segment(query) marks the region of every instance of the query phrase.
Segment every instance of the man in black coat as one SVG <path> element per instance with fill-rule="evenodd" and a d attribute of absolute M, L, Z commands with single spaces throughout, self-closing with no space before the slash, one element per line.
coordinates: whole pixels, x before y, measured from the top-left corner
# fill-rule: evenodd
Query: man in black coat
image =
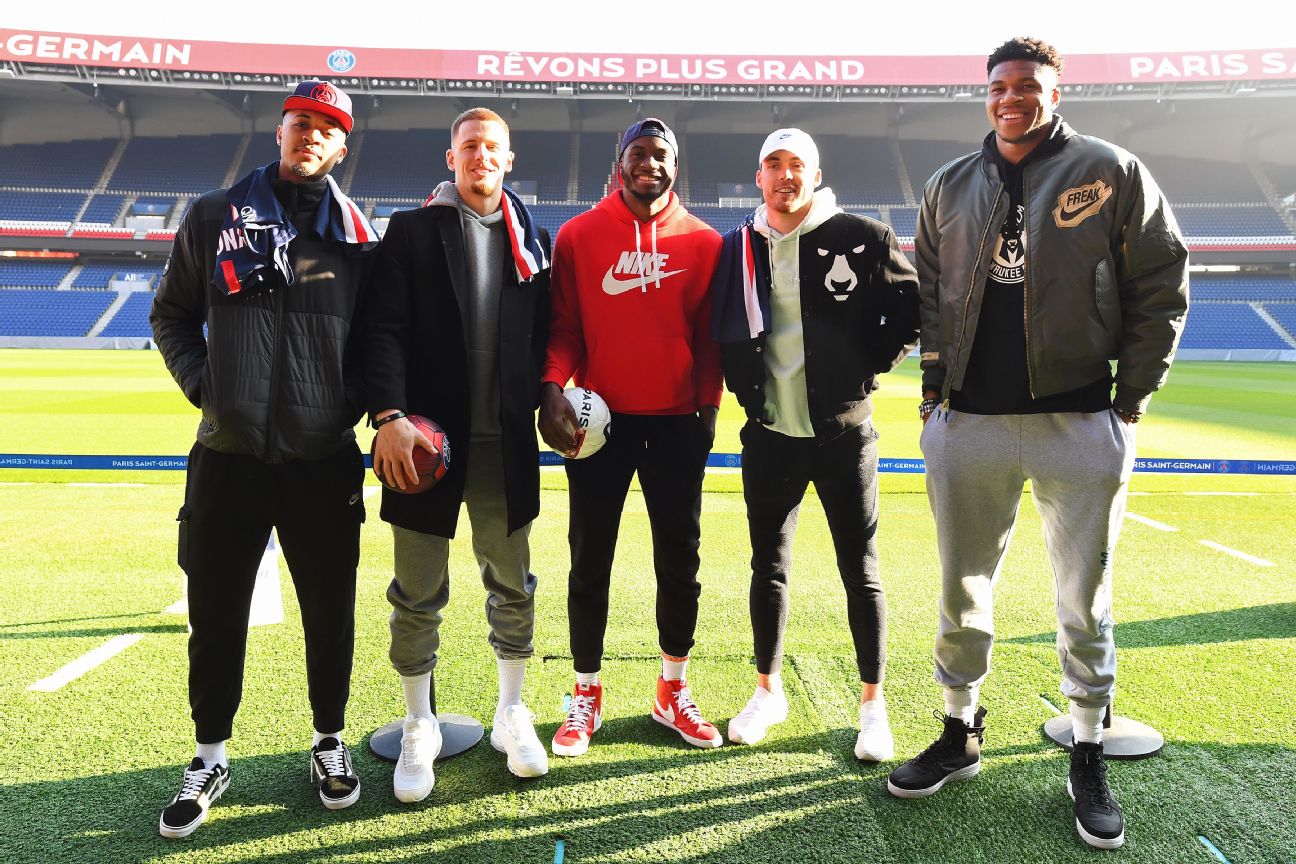
<path fill-rule="evenodd" d="M 886 657 L 886 607 L 878 560 L 877 431 L 872 422 L 870 393 L 877 388 L 876 376 L 897 366 L 917 342 L 919 319 L 916 273 L 899 249 L 892 231 L 878 221 L 841 211 L 830 188 L 821 188 L 818 147 L 810 136 L 800 129 L 779 129 L 769 135 L 760 150 L 756 179 L 765 201 L 743 225 L 726 234 L 714 285 L 713 333 L 721 346 L 725 379 L 749 417 L 741 433 L 743 485 L 753 552 L 750 602 L 758 685 L 746 708 L 728 724 L 728 738 L 737 743 L 756 744 L 789 713 L 781 679 L 794 536 L 800 505 L 809 484 L 813 482 L 827 519 L 847 600 L 847 611 L 861 685 L 856 758 L 873 762 L 891 758 L 894 748 L 882 690 Z"/>
<path fill-rule="evenodd" d="M 516 776 L 533 777 L 548 772 L 547 758 L 520 697 L 526 661 L 533 653 L 535 575 L 530 572 L 528 533 L 539 510 L 538 451 L 534 426 L 549 319 L 549 237 L 534 225 L 520 199 L 505 189 L 504 178 L 512 165 L 508 126 L 497 113 L 479 107 L 462 113 L 453 124 L 447 162 L 455 181 L 440 184 L 424 208 L 395 214 L 383 239 L 370 288 L 373 300 L 366 323 L 366 393 L 376 432 L 374 467 L 386 480 L 380 516 L 393 528 L 395 575 L 387 594 L 392 605 L 390 658 L 401 679 L 408 708 L 392 787 L 399 801 L 414 802 L 427 797 L 434 783 L 432 765 L 442 742 L 429 701 L 429 677 L 437 662 L 441 613 L 449 598 L 448 556 L 461 504 L 467 504 L 476 555 L 488 595 L 487 618 L 498 665 L 500 692 L 490 742 L 507 755 L 508 767 Z M 412 456 L 414 448 L 433 445 L 405 416 L 424 415 L 442 425 L 452 446 L 449 469 L 438 485 L 418 494 L 401 494 L 417 477 Z"/>
<path fill-rule="evenodd" d="M 249 174 L 229 189 L 209 192 L 194 202 L 182 221 L 149 317 L 163 361 L 186 396 L 203 413 L 188 463 L 184 505 L 179 512 L 179 563 L 186 573 L 189 613 L 189 695 L 198 746 L 177 793 L 159 818 L 160 834 L 182 838 L 197 830 L 230 781 L 225 745 L 240 701 L 249 612 L 257 571 L 273 527 L 289 566 L 301 611 L 314 729 L 310 771 L 325 808 L 342 809 L 357 801 L 361 787 L 341 738 L 350 682 L 364 469 L 353 428 L 363 414 L 351 326 L 377 235 L 328 174 L 344 157 L 352 122 L 350 97 L 326 81 L 308 80 L 288 96 L 276 135 L 281 158 Z"/>

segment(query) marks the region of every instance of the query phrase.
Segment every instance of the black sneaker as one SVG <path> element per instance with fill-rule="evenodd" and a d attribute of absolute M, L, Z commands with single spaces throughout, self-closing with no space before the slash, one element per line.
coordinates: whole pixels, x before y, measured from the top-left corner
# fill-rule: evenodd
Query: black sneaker
<path fill-rule="evenodd" d="M 196 755 L 184 772 L 180 790 L 161 814 L 159 821 L 159 833 L 166 838 L 183 838 L 188 836 L 206 821 L 210 805 L 216 802 L 229 785 L 230 773 L 228 767 L 218 764 L 209 767 Z"/>
<path fill-rule="evenodd" d="M 1092 847 L 1103 849 L 1114 849 L 1124 845 L 1123 815 L 1109 788 L 1102 743 L 1077 742 L 1073 745 L 1067 791 L 1073 801 L 1076 828 L 1081 838 Z"/>
<path fill-rule="evenodd" d="M 311 783 L 318 785 L 320 799 L 326 808 L 333 810 L 348 808 L 358 799 L 360 792 L 360 780 L 353 767 L 348 749 L 341 741 L 333 737 L 326 737 L 311 749 L 310 770 Z"/>
<path fill-rule="evenodd" d="M 934 715 L 943 720 L 944 729 L 940 737 L 920 754 L 896 768 L 888 777 L 888 789 L 893 796 L 904 798 L 928 797 L 938 791 L 948 782 L 972 777 L 980 771 L 980 752 L 984 731 L 985 708 L 980 708 L 974 716 L 974 725 L 970 726 L 958 719 L 948 716 Z"/>

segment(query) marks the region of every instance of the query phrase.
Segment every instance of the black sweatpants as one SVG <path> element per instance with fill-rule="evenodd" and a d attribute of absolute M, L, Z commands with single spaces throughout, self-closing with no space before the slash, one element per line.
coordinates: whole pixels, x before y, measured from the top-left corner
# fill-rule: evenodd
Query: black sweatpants
<path fill-rule="evenodd" d="M 614 413 L 608 442 L 596 454 L 581 460 L 566 460 L 570 506 L 569 539 L 572 560 L 568 604 L 570 643 L 576 672 L 590 673 L 600 670 L 607 621 L 611 572 L 623 506 L 632 478 L 637 470 L 651 526 L 656 583 L 656 620 L 661 650 L 671 656 L 687 657 L 694 644 L 700 586 L 698 582 L 702 480 L 712 441 L 698 415 L 631 415 Z"/>
<path fill-rule="evenodd" d="M 223 453 L 195 444 L 189 456 L 185 501 L 179 515 L 179 564 L 188 576 L 190 705 L 198 743 L 214 743 L 231 738 L 233 719 L 241 699 L 249 614 L 256 574 L 272 528 L 278 528 L 278 538 L 295 585 L 304 630 L 309 698 L 316 731 L 333 733 L 343 728 L 351 674 L 354 637 L 354 607 L 360 528 L 364 520 L 362 456 L 353 442 L 325 460 L 267 464 L 252 456 Z"/>
<path fill-rule="evenodd" d="M 788 610 L 792 547 L 801 500 L 812 481 L 825 511 L 847 600 L 847 613 L 861 682 L 880 683 L 885 666 L 886 644 L 886 608 L 876 549 L 877 511 L 877 432 L 869 420 L 821 445 L 816 439 L 789 437 L 750 420 L 742 430 L 742 475 L 752 549 L 752 573 L 750 605 L 757 670 L 764 675 L 781 670 Z"/>

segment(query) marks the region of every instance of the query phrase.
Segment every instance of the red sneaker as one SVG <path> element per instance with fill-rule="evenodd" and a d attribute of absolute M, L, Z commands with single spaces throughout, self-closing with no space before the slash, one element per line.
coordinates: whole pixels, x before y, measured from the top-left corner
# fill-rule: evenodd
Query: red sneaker
<path fill-rule="evenodd" d="M 713 748 L 721 746 L 723 739 L 717 728 L 703 718 L 686 683 L 678 680 L 669 681 L 659 676 L 657 687 L 657 693 L 652 715 L 657 722 L 677 732 L 688 743 L 700 748 Z"/>
<path fill-rule="evenodd" d="M 582 685 L 577 683 L 573 692 L 568 712 L 565 719 L 556 732 L 552 741 L 552 750 L 555 755 L 573 757 L 583 755 L 588 749 L 590 738 L 601 727 L 602 717 L 601 707 L 603 690 L 601 684 Z"/>

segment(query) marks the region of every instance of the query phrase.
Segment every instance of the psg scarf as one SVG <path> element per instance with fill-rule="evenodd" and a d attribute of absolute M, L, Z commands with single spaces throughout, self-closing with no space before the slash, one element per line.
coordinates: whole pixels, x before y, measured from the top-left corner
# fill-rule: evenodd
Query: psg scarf
<path fill-rule="evenodd" d="M 298 233 L 274 193 L 270 180 L 277 172 L 278 162 L 254 170 L 226 193 L 229 206 L 218 239 L 216 263 L 211 283 L 225 295 L 257 293 L 275 285 L 293 285 L 295 277 L 288 255 L 288 246 Z M 377 243 L 379 236 L 356 205 L 341 191 L 332 177 L 325 175 L 326 188 L 312 227 L 323 240 L 357 246 L 364 251 Z"/>
<path fill-rule="evenodd" d="M 550 266 L 538 230 L 526 206 L 514 192 L 505 185 L 503 201 L 504 219 L 519 283 L 525 282 Z M 435 189 L 425 201 L 423 207 L 431 204 L 438 195 Z"/>

